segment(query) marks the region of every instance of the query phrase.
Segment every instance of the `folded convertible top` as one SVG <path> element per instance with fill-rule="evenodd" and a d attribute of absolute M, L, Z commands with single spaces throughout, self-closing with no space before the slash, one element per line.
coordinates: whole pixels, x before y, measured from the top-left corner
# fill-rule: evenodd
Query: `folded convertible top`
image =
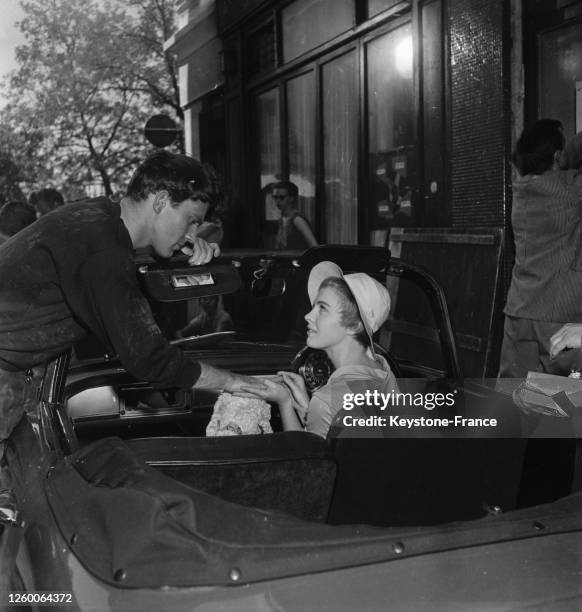
<path fill-rule="evenodd" d="M 491 518 L 438 528 L 378 528 L 367 526 L 329 526 L 295 519 L 282 513 L 263 511 L 230 503 L 179 483 L 139 461 L 123 441 L 116 438 L 105 438 L 79 451 L 55 468 L 47 479 L 47 495 L 62 534 L 82 564 L 99 579 L 123 587 L 201 586 L 245 583 L 354 566 L 482 543 L 533 535 L 527 512 L 514 513 L 514 517 Z M 568 503 L 582 505 L 582 496 L 573 496 Z"/>

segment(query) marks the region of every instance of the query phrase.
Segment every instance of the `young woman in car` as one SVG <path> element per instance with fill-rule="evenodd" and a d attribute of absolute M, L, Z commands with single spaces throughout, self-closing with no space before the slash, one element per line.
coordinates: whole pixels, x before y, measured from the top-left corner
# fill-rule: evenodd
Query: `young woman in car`
<path fill-rule="evenodd" d="M 284 430 L 305 430 L 326 438 L 335 415 L 341 410 L 344 394 L 365 388 L 376 389 L 383 392 L 398 391 L 396 380 L 385 359 L 374 352 L 372 334 L 378 330 L 388 317 L 390 308 L 390 297 L 386 288 L 365 273 L 344 274 L 336 264 L 327 261 L 318 263 L 311 271 L 308 281 L 308 292 L 313 308 L 305 317 L 307 324 L 307 346 L 325 351 L 335 368 L 326 385 L 316 390 L 310 400 L 302 376 L 289 372 L 280 372 L 281 383 L 268 380 L 261 381 L 268 390 L 257 393 L 264 399 L 278 404 Z"/>

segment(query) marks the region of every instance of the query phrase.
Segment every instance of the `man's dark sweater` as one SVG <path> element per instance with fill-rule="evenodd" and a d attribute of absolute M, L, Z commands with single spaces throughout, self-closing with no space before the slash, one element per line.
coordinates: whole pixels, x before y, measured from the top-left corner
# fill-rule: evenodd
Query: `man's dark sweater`
<path fill-rule="evenodd" d="M 138 378 L 161 386 L 190 387 L 200 376 L 200 365 L 189 359 L 180 349 L 169 344 L 154 321 L 150 308 L 137 283 L 132 244 L 129 234 L 120 216 L 120 207 L 103 197 L 64 206 L 44 216 L 0 246 L 0 369 L 12 371 L 28 369 L 62 353 L 91 331 L 112 352 L 116 353 L 127 370 Z"/>

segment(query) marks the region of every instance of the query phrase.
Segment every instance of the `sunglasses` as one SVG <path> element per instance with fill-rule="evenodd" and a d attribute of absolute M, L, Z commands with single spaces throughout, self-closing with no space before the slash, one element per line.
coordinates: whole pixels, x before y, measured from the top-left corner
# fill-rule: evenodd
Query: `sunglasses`
<path fill-rule="evenodd" d="M 287 198 L 289 196 L 285 195 L 274 195 L 273 194 L 272 199 L 277 200 L 283 200 Z"/>

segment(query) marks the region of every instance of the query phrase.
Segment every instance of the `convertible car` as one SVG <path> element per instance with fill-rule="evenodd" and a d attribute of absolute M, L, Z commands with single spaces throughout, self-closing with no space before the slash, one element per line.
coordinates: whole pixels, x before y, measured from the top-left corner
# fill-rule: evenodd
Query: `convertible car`
<path fill-rule="evenodd" d="M 365 271 L 388 285 L 393 301 L 390 319 L 376 336 L 376 348 L 389 361 L 403 391 L 419 397 L 454 397 L 452 405 L 429 407 L 425 404 L 398 411 L 392 427 L 383 427 L 364 413 L 361 427 L 337 427 L 326 439 L 304 432 L 284 432 L 275 406 L 271 407 L 270 433 L 210 437 L 205 435 L 218 395 L 207 391 L 158 388 L 127 373 L 116 358 L 93 345 L 79 346 L 48 364 L 36 414 L 24 417 L 9 439 L 5 467 L 13 484 L 0 492 L 0 605 L 52 606 L 68 610 L 416 610 L 578 610 L 582 608 L 582 494 L 577 489 L 577 443 L 573 445 L 567 492 L 548 496 L 548 482 L 540 482 L 531 455 L 532 416 L 519 411 L 510 396 L 484 381 L 464 381 L 444 293 L 427 270 L 394 258 L 383 248 L 324 246 L 301 253 L 228 252 L 208 265 L 190 269 L 183 261 L 157 262 L 146 257 L 136 262 L 136 271 L 164 333 L 194 358 L 248 375 L 267 376 L 285 369 L 301 372 L 310 391 L 325 383 L 333 368 L 323 353 L 305 347 L 306 278 L 314 263 L 332 259 L 346 271 Z"/>

